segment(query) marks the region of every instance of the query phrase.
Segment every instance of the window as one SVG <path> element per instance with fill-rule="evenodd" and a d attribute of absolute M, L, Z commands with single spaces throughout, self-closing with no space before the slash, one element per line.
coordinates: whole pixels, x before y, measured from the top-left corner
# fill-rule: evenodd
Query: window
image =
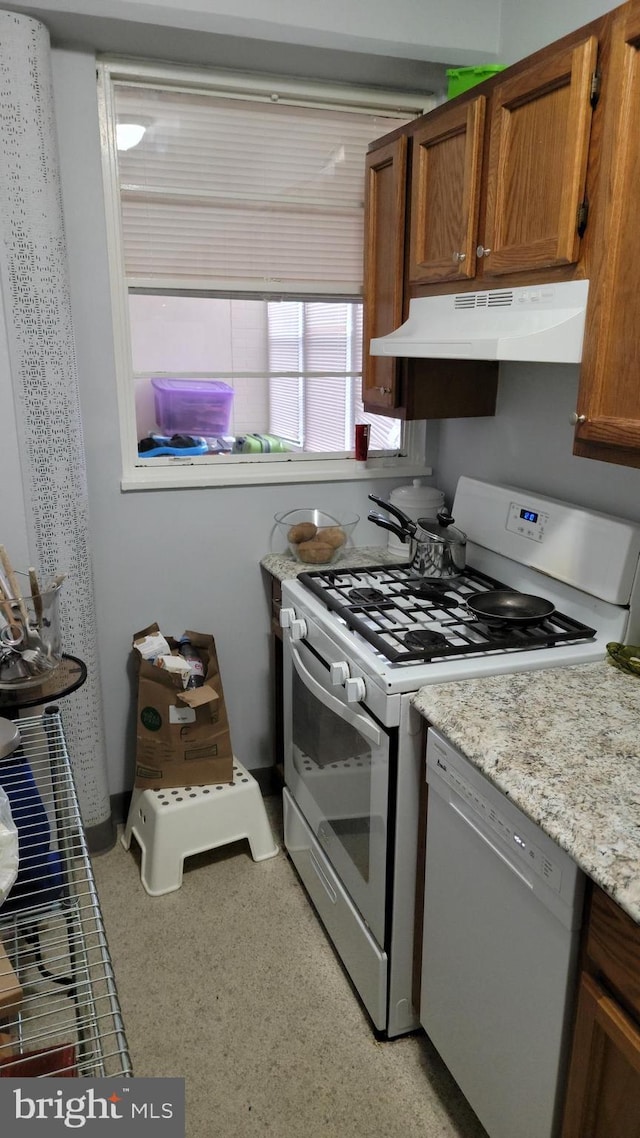
<path fill-rule="evenodd" d="M 370 454 L 388 464 L 409 466 L 409 432 L 397 419 L 366 415 L 361 399 L 363 174 L 368 143 L 426 109 L 425 98 L 292 84 L 220 73 L 105 63 L 99 68 L 105 181 L 108 209 L 125 486 L 201 484 L 220 481 L 305 480 L 353 475 L 354 425 L 370 422 Z"/>

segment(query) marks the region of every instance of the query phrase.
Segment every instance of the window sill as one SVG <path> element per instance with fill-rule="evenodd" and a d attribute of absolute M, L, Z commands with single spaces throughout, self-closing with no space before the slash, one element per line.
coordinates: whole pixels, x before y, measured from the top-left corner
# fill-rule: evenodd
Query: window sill
<path fill-rule="evenodd" d="M 371 459 L 365 463 L 349 459 L 313 461 L 299 461 L 279 458 L 268 462 L 263 455 L 259 460 L 228 462 L 222 457 L 214 463 L 203 464 L 184 459 L 168 461 L 151 460 L 148 465 L 137 466 L 122 475 L 121 484 L 122 491 L 156 490 L 287 483 L 355 481 L 399 477 L 426 477 L 433 473 L 432 468 L 408 458 L 387 458 Z"/>

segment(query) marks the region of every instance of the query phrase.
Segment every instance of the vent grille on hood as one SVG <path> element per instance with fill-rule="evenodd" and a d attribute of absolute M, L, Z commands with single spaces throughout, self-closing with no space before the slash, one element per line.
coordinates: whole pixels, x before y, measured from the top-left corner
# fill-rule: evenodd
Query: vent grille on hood
<path fill-rule="evenodd" d="M 410 302 L 408 320 L 395 331 L 370 341 L 370 353 L 374 355 L 441 359 L 502 360 L 569 363 L 577 363 L 581 361 L 588 287 L 588 280 L 458 294 L 412 298 Z"/>
<path fill-rule="evenodd" d="M 459 310 L 477 308 L 483 308 L 508 307 L 512 306 L 514 297 L 513 289 L 503 291 L 491 291 L 487 292 L 463 294 L 455 296 L 454 303 L 454 309 Z"/>

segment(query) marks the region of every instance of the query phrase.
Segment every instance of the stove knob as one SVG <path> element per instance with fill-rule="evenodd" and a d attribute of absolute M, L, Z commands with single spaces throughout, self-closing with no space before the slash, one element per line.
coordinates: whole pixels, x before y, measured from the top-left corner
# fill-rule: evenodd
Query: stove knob
<path fill-rule="evenodd" d="M 307 625 L 305 620 L 301 618 L 291 620 L 289 627 L 289 631 L 292 642 L 293 641 L 303 640 L 307 634 Z"/>
<path fill-rule="evenodd" d="M 292 608 L 281 608 L 280 610 L 279 619 L 280 627 L 284 629 L 290 627 L 291 622 L 295 617 L 295 610 Z"/>
<path fill-rule="evenodd" d="M 348 703 L 356 703 L 364 700 L 366 693 L 366 688 L 364 680 L 358 676 L 347 680 L 345 684 L 346 699 Z"/>
<path fill-rule="evenodd" d="M 341 686 L 345 684 L 349 678 L 350 674 L 349 667 L 346 661 L 339 661 L 330 664 L 330 673 L 331 683 L 335 686 Z"/>

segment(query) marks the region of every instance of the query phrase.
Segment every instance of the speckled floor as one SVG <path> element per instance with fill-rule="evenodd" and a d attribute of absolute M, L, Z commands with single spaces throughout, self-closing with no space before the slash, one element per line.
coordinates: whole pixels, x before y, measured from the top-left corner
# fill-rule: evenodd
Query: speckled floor
<path fill-rule="evenodd" d="M 93 861 L 136 1076 L 182 1075 L 186 1078 L 187 1138 L 252 1138 L 255 1134 L 282 1138 L 487 1138 L 424 1034 L 378 1042 L 284 852 L 270 860 L 254 864 L 244 842 L 188 860 L 181 890 L 151 899 L 140 884 L 137 846 L 127 853 L 120 844 Z M 276 839 L 282 844 L 279 799 L 266 799 Z"/>

